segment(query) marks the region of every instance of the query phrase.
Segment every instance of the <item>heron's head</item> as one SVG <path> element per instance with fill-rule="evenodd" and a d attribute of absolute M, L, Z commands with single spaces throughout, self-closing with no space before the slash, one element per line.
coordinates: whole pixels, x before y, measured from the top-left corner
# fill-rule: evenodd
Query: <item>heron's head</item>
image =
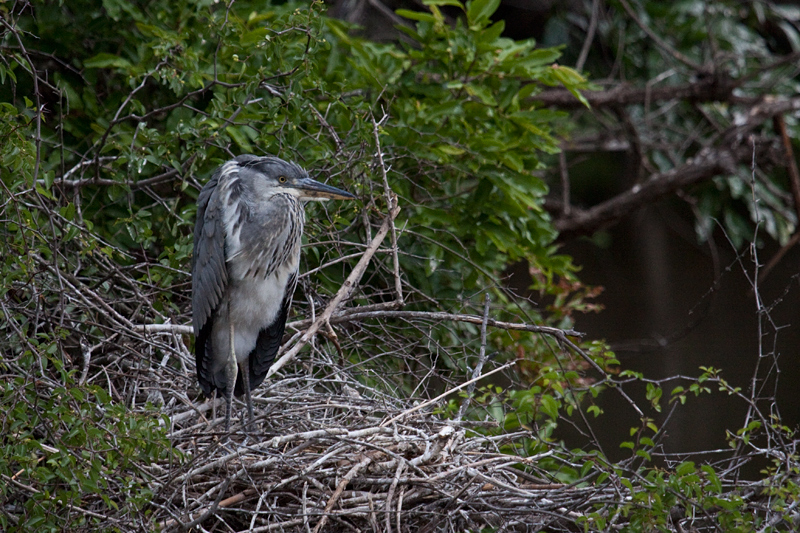
<path fill-rule="evenodd" d="M 257 183 L 259 188 L 264 188 L 273 193 L 283 192 L 291 194 L 302 200 L 356 199 L 353 194 L 329 185 L 324 184 L 309 177 L 308 173 L 297 164 L 285 161 L 276 157 L 259 157 L 251 155 L 241 155 L 234 160 L 238 163 L 239 178 L 245 180 L 252 180 Z"/>

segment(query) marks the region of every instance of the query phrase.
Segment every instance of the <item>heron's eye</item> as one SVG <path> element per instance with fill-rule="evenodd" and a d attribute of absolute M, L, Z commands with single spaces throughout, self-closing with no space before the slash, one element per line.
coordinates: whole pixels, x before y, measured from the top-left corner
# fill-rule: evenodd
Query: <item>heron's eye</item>
<path fill-rule="evenodd" d="M 279 182 L 281 183 L 285 183 L 287 182 L 287 178 L 284 176 L 280 176 L 278 179 Z"/>

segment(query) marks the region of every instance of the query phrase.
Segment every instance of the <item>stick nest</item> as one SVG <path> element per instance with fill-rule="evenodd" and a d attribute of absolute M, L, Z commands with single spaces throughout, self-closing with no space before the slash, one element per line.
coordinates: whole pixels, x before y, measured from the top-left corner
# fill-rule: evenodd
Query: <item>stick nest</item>
<path fill-rule="evenodd" d="M 555 531 L 581 529 L 576 522 L 582 511 L 603 498 L 619 498 L 620 494 L 610 495 L 608 489 L 578 488 L 556 483 L 535 468 L 538 457 L 516 457 L 501 448 L 529 432 L 484 437 L 475 427 L 488 424 L 449 421 L 435 415 L 429 406 L 414 405 L 367 388 L 342 370 L 323 378 L 314 378 L 311 365 L 304 365 L 305 374 L 293 374 L 269 382 L 255 393 L 256 425 L 250 432 L 235 422 L 230 436 L 222 431 L 223 402 L 219 398 L 216 420 L 211 415 L 215 403 L 208 401 L 198 408 L 183 404 L 169 413 L 174 445 L 190 459 L 179 471 L 162 466 L 164 483 L 157 496 L 160 524 L 166 531 L 198 526 L 206 530 L 235 531 L 460 531 L 496 528 L 508 531 L 549 529 Z M 241 403 L 236 412 L 245 417 Z"/>

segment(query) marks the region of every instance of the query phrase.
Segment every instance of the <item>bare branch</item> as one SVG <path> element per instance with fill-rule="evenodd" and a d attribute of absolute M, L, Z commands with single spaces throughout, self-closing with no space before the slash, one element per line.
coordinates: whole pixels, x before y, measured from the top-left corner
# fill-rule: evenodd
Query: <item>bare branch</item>
<path fill-rule="evenodd" d="M 680 85 L 656 87 L 634 87 L 625 83 L 615 83 L 611 89 L 598 91 L 581 91 L 583 95 L 594 110 L 607 107 L 617 107 L 666 101 L 683 100 L 701 102 L 714 101 L 741 102 L 742 98 L 734 97 L 733 90 L 740 85 L 736 80 L 732 80 L 719 76 L 703 76 L 690 83 Z M 584 105 L 579 101 L 568 91 L 564 89 L 550 89 L 530 97 L 546 106 L 554 106 L 564 109 L 581 109 Z M 748 103 L 753 99 L 746 99 Z"/>
<path fill-rule="evenodd" d="M 397 307 L 402 307 L 404 302 L 402 287 L 402 280 L 400 276 L 399 259 L 399 253 L 397 241 L 396 227 L 392 218 L 391 223 L 391 241 L 393 257 L 393 262 L 396 298 Z M 389 184 L 386 166 L 384 162 L 383 155 L 381 148 L 378 128 L 378 124 L 372 116 L 373 132 L 376 148 L 376 153 L 383 180 L 385 198 L 387 206 L 391 206 L 395 196 Z M 383 122 L 389 117 L 384 116 L 380 121 Z"/>
<path fill-rule="evenodd" d="M 485 298 L 483 319 L 481 325 L 481 342 L 478 360 L 473 371 L 472 376 L 473 380 L 481 376 L 482 369 L 487 359 L 486 347 L 487 337 L 487 326 L 489 315 L 491 298 L 487 292 Z M 455 419 L 456 421 L 460 421 L 463 417 L 470 402 L 475 386 L 474 381 L 467 389 L 467 397 L 461 405 Z"/>

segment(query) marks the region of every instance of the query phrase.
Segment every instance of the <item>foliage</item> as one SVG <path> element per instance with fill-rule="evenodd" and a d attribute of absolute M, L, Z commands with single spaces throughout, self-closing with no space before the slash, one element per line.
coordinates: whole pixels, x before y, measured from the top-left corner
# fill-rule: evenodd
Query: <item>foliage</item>
<path fill-rule="evenodd" d="M 27 350 L 18 358 L 0 362 L 4 379 L 0 391 L 0 428 L 4 437 L 0 441 L 0 495 L 4 508 L 0 521 L 3 531 L 54 531 L 74 528 L 118 530 L 104 519 L 107 514 L 117 515 L 121 520 L 146 523 L 150 512 L 148 507 L 153 496 L 150 471 L 152 464 L 177 459 L 167 438 L 165 421 L 152 412 L 132 413 L 124 405 L 114 401 L 106 390 L 96 385 L 80 385 L 75 382 L 75 371 L 68 371 L 59 357 L 53 355 L 55 343 L 40 344 L 37 339 L 30 339 L 30 346 L 39 353 Z"/>

